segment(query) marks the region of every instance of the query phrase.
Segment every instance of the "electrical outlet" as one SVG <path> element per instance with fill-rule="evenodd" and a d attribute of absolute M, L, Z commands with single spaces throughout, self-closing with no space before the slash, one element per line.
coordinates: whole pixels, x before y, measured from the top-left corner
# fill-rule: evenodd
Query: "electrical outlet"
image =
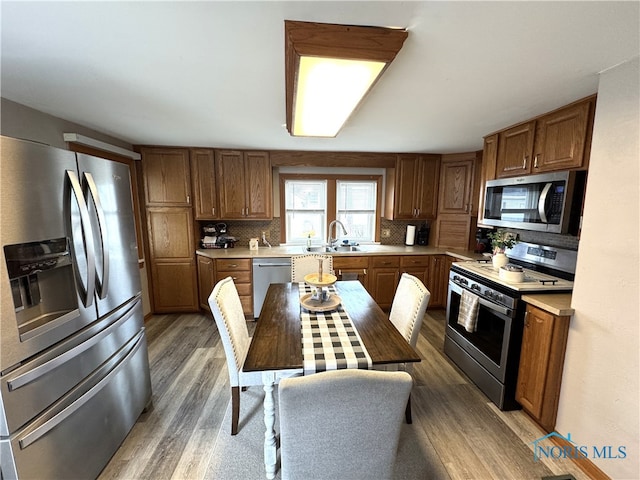
<path fill-rule="evenodd" d="M 389 238 L 390 236 L 390 229 L 389 229 L 386 228 L 381 230 L 381 237 L 384 238 Z"/>

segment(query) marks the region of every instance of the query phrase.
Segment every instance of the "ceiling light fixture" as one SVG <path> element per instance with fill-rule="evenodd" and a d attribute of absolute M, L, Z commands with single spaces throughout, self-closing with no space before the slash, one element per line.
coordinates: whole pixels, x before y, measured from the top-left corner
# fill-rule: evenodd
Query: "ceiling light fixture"
<path fill-rule="evenodd" d="M 398 53 L 408 35 L 407 30 L 394 28 L 326 24 L 285 20 L 286 129 L 294 136 L 335 137 L 347 120 Z"/>

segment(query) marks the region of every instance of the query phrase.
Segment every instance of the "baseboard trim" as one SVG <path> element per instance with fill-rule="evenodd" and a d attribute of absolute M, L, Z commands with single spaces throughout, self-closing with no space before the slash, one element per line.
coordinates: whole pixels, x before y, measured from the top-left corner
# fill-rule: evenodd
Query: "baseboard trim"
<path fill-rule="evenodd" d="M 587 475 L 593 480 L 610 480 L 612 479 L 587 458 L 572 458 L 571 460 Z M 550 436 L 549 440 L 558 446 L 571 448 L 575 446 L 563 438 L 556 436 Z"/>

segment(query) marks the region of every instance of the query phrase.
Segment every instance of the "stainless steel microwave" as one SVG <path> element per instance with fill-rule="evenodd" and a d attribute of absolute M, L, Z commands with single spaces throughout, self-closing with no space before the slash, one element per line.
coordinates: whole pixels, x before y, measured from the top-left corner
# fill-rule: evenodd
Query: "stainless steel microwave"
<path fill-rule="evenodd" d="M 586 171 L 563 171 L 550 173 L 492 180 L 487 181 L 485 187 L 485 203 L 482 223 L 486 225 L 547 232 L 552 233 L 569 233 L 575 235 L 579 230 L 583 196 L 586 182 Z"/>

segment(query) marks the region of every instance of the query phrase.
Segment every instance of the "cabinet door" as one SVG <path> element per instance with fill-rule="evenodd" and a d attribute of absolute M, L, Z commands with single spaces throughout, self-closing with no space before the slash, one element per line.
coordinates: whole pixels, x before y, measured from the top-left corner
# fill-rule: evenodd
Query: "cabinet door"
<path fill-rule="evenodd" d="M 561 170 L 584 167 L 583 165 L 591 102 L 583 102 L 557 111 L 544 116 L 537 121 L 533 169 L 534 173 L 555 170 Z"/>
<path fill-rule="evenodd" d="M 438 218 L 436 226 L 436 246 L 444 248 L 454 248 L 466 250 L 471 248 L 474 240 L 475 222 L 475 218 L 468 215 L 458 215 L 440 214 Z"/>
<path fill-rule="evenodd" d="M 164 207 L 152 207 L 147 209 L 147 220 L 148 224 L 150 256 L 152 261 L 174 260 L 192 261 L 195 243 L 194 238 L 192 213 L 190 208 Z"/>
<path fill-rule="evenodd" d="M 196 220 L 207 220 L 216 219 L 218 214 L 217 207 L 216 172 L 214 158 L 214 151 L 210 149 L 192 149 L 190 152 L 192 173 L 195 213 Z"/>
<path fill-rule="evenodd" d="M 245 163 L 246 193 L 246 218 L 261 219 L 271 219 L 273 215 L 272 212 L 272 183 L 271 166 L 268 152 L 246 152 L 244 157 Z"/>
<path fill-rule="evenodd" d="M 474 174 L 475 154 L 472 158 L 465 160 L 454 160 L 450 161 L 443 158 L 440 169 L 440 179 L 438 211 L 439 214 L 471 214 L 471 194 Z"/>
<path fill-rule="evenodd" d="M 438 201 L 438 192 L 440 164 L 439 156 L 421 156 L 417 162 L 417 167 L 415 175 L 415 196 L 416 218 L 423 219 L 435 219 L 437 215 Z"/>
<path fill-rule="evenodd" d="M 445 255 L 432 255 L 430 258 L 430 262 L 428 276 L 428 280 L 426 285 L 431 294 L 429 308 L 443 308 L 446 304 L 446 295 L 447 291 L 443 280 L 445 273 L 446 266 Z"/>
<path fill-rule="evenodd" d="M 395 173 L 395 186 L 393 198 L 394 208 L 394 219 L 410 219 L 415 218 L 416 214 L 415 193 L 415 186 L 417 183 L 417 164 L 419 156 L 415 155 L 398 155 L 396 162 Z"/>
<path fill-rule="evenodd" d="M 371 268 L 371 276 L 369 280 L 369 290 L 373 298 L 380 307 L 387 310 L 391 307 L 399 279 L 399 272 L 397 267 L 391 267 L 387 268 Z"/>
<path fill-rule="evenodd" d="M 531 305 L 527 305 L 516 393 L 516 399 L 523 407 L 546 431 L 550 432 L 554 430 L 557 413 L 566 346 L 571 316 L 557 316 Z"/>
<path fill-rule="evenodd" d="M 146 206 L 191 206 L 191 185 L 188 149 L 160 149 L 150 148 L 142 150 L 142 163 L 144 175 Z"/>
<path fill-rule="evenodd" d="M 485 137 L 483 151 L 481 177 L 479 187 L 478 221 L 478 225 L 481 226 L 484 218 L 484 204 L 485 184 L 487 180 L 491 180 L 496 178 L 497 154 L 498 134 L 495 134 Z"/>
<path fill-rule="evenodd" d="M 197 258 L 198 286 L 200 302 L 200 306 L 206 310 L 210 310 L 208 299 L 213 289 L 215 282 L 213 260 L 210 258 L 198 255 Z"/>
<path fill-rule="evenodd" d="M 516 393 L 516 400 L 537 419 L 541 416 L 545 383 L 549 365 L 551 342 L 555 319 L 553 315 L 536 308 L 528 307 L 526 313 L 517 386 Z"/>
<path fill-rule="evenodd" d="M 153 307 L 154 313 L 186 312 L 198 311 L 198 294 L 196 272 L 196 268 L 194 262 L 164 262 L 151 264 L 152 279 Z"/>
<path fill-rule="evenodd" d="M 535 126 L 536 122 L 532 121 L 508 129 L 499 133 L 498 146 L 497 166 L 496 173 L 498 178 L 528 174 L 531 170 L 531 164 L 534 142 Z"/>
<path fill-rule="evenodd" d="M 243 152 L 237 151 L 215 151 L 215 160 L 217 176 L 219 180 L 218 189 L 218 206 L 220 210 L 219 218 L 223 219 L 240 219 L 244 218 L 245 208 L 245 173 Z"/>

